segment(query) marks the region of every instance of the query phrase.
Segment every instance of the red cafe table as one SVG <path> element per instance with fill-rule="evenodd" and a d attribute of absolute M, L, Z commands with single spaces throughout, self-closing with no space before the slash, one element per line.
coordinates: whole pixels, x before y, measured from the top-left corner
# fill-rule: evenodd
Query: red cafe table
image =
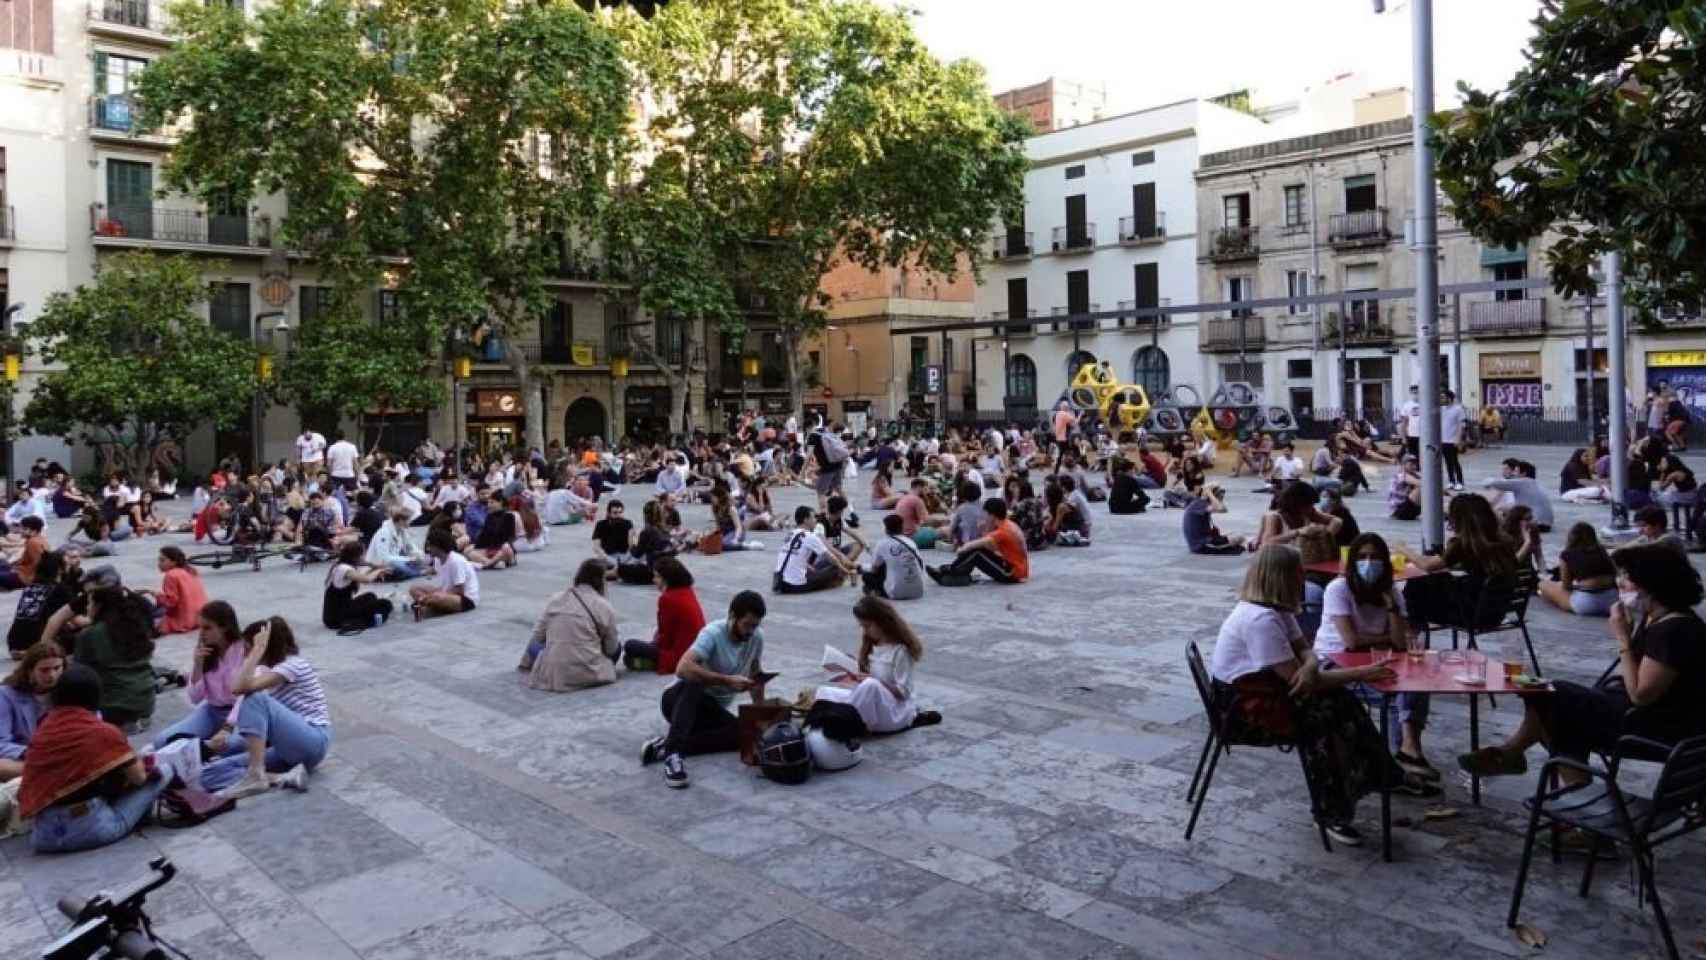
<path fill-rule="evenodd" d="M 1384 664 L 1394 672 L 1393 678 L 1367 684 L 1382 696 L 1379 724 L 1382 744 L 1389 743 L 1389 707 L 1396 694 L 1468 695 L 1470 711 L 1470 751 L 1479 750 L 1479 700 L 1481 695 L 1506 694 L 1516 696 L 1542 695 L 1552 692 L 1549 684 L 1525 686 L 1514 683 L 1505 673 L 1503 661 L 1492 658 L 1487 659 L 1487 675 L 1484 683 L 1466 684 L 1456 678 L 1457 668 L 1440 663 L 1439 652 L 1429 650 L 1421 660 L 1413 661 L 1403 652 L 1381 652 L 1389 657 Z M 1387 862 L 1391 862 L 1391 785 L 1383 785 L 1381 793 L 1382 855 Z M 1373 653 L 1365 651 L 1331 653 L 1330 658 L 1338 666 L 1347 668 L 1369 666 L 1373 661 Z M 1472 803 L 1480 805 L 1479 777 L 1471 776 Z"/>

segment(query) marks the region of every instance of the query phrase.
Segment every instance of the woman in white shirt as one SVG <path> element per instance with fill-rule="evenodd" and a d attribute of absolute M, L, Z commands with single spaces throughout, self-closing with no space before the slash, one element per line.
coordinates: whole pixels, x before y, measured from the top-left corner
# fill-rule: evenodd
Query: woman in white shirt
<path fill-rule="evenodd" d="M 854 604 L 853 613 L 861 631 L 857 673 L 841 672 L 832 684 L 821 686 L 816 691 L 816 699 L 848 704 L 855 707 L 870 733 L 889 733 L 940 721 L 940 715 L 933 711 L 919 711 L 914 697 L 913 668 L 923 655 L 922 642 L 892 604 L 880 598 L 865 596 Z"/>
<path fill-rule="evenodd" d="M 1246 574 L 1236 605 L 1219 630 L 1210 668 L 1215 696 L 1235 728 L 1234 739 L 1303 744 L 1314 785 L 1314 816 L 1331 837 L 1347 845 L 1360 845 L 1361 836 L 1352 823 L 1359 798 L 1378 789 L 1383 779 L 1417 795 L 1438 795 L 1438 787 L 1425 787 L 1410 778 L 1393 762 L 1365 710 L 1344 687 L 1351 683 L 1383 680 L 1393 673 L 1383 665 L 1322 671 L 1295 618 L 1303 593 L 1303 567 L 1299 553 L 1289 545 L 1269 544 L 1259 550 Z"/>
<path fill-rule="evenodd" d="M 413 586 L 409 590 L 417 618 L 429 614 L 454 614 L 476 610 L 479 598 L 479 583 L 477 570 L 457 549 L 454 535 L 447 529 L 434 528 L 428 532 L 425 548 L 427 555 L 433 559 L 435 575 L 433 583 Z"/>
<path fill-rule="evenodd" d="M 1350 564 L 1343 574 L 1329 583 L 1324 594 L 1321 624 L 1315 636 L 1314 649 L 1319 658 L 1346 651 L 1389 649 L 1403 655 L 1407 648 L 1409 634 L 1402 592 L 1395 589 L 1389 547 L 1379 535 L 1365 532 L 1348 545 Z M 1430 703 L 1427 694 L 1399 694 L 1390 705 L 1395 723 L 1389 725 L 1394 760 L 1407 772 L 1425 780 L 1438 781 L 1441 775 L 1427 761 L 1421 747 L 1421 735 L 1426 725 Z M 1351 691 L 1364 702 L 1379 709 L 1385 698 L 1364 684 L 1352 684 Z"/>

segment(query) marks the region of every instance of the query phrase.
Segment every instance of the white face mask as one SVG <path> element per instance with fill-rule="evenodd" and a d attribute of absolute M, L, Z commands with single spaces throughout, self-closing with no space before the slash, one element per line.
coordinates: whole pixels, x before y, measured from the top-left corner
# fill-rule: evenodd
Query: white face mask
<path fill-rule="evenodd" d="M 1639 605 L 1640 599 L 1640 595 L 1638 591 L 1619 591 L 1619 601 L 1626 610 L 1630 610 Z"/>
<path fill-rule="evenodd" d="M 1377 580 L 1381 571 L 1382 563 L 1376 559 L 1360 559 L 1356 561 L 1355 567 L 1360 579 L 1367 583 L 1372 583 Z"/>

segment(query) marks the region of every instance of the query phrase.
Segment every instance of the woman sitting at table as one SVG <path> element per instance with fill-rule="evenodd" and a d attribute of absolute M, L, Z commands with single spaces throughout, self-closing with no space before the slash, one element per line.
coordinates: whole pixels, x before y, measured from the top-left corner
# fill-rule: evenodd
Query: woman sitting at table
<path fill-rule="evenodd" d="M 1525 750 L 1539 742 L 1553 755 L 1585 762 L 1590 752 L 1612 752 L 1620 736 L 1637 735 L 1668 744 L 1706 732 L 1706 625 L 1693 608 L 1703 600 L 1701 579 L 1684 554 L 1657 544 L 1623 548 L 1612 554 L 1620 600 L 1610 610 L 1609 631 L 1618 644 L 1618 664 L 1604 682 L 1592 688 L 1566 681 L 1554 681 L 1552 694 L 1522 697 L 1525 711 L 1521 725 L 1504 744 L 1484 748 L 1458 757 L 1463 770 L 1482 776 L 1521 774 L 1527 770 Z M 1588 777 L 1575 769 L 1559 769 L 1565 783 L 1582 784 Z M 1629 611 L 1636 607 L 1646 612 L 1632 621 Z"/>
<path fill-rule="evenodd" d="M 1245 575 L 1237 604 L 1219 629 L 1210 667 L 1215 697 L 1238 730 L 1231 735 L 1242 741 L 1304 742 L 1315 793 L 1315 818 L 1333 839 L 1354 847 L 1362 838 L 1352 823 L 1358 799 L 1387 783 L 1416 796 L 1438 792 L 1395 765 L 1365 709 L 1345 687 L 1351 683 L 1381 681 L 1394 675 L 1385 665 L 1322 670 L 1295 618 L 1302 601 L 1303 568 L 1299 552 L 1286 545 L 1270 544 L 1259 550 Z"/>
<path fill-rule="evenodd" d="M 1608 616 L 1617 599 L 1616 574 L 1611 558 L 1599 541 L 1592 525 L 1585 522 L 1577 522 L 1568 531 L 1565 547 L 1559 557 L 1559 581 L 1541 581 L 1538 592 L 1548 601 L 1561 610 L 1583 616 Z"/>
<path fill-rule="evenodd" d="M 1502 585 L 1513 585 L 1518 566 L 1515 547 L 1502 536 L 1497 518 L 1487 500 L 1474 494 L 1458 494 L 1447 505 L 1447 521 L 1454 534 L 1448 539 L 1442 556 L 1429 556 L 1416 551 L 1404 550 L 1410 561 L 1426 573 L 1452 572 L 1453 577 L 1432 576 L 1410 579 L 1405 586 L 1405 600 L 1412 625 L 1445 624 L 1468 625 L 1470 614 L 1477 623 L 1503 613 L 1503 609 L 1479 603 L 1489 588 L 1496 590 Z"/>
<path fill-rule="evenodd" d="M 1315 635 L 1314 650 L 1321 659 L 1340 652 L 1388 649 L 1404 654 L 1409 637 L 1401 592 L 1395 589 L 1390 553 L 1385 540 L 1375 533 L 1362 534 L 1349 545 L 1349 561 L 1342 575 L 1330 582 L 1325 589 L 1320 627 Z M 1421 735 L 1427 721 L 1430 700 L 1426 694 L 1401 693 L 1389 702 L 1366 684 L 1358 683 L 1348 687 L 1360 700 L 1378 708 L 1385 701 L 1398 722 L 1389 728 L 1395 762 L 1407 772 L 1423 780 L 1438 781 L 1441 775 L 1427 761 L 1421 747 Z"/>

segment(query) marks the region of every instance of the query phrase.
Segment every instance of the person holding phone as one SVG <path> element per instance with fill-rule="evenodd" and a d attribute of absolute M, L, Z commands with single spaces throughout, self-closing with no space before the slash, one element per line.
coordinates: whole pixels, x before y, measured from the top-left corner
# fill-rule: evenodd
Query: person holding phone
<path fill-rule="evenodd" d="M 642 748 L 642 766 L 662 760 L 665 785 L 676 789 L 688 787 L 689 781 L 683 760 L 685 756 L 738 750 L 738 723 L 732 709 L 739 693 L 747 692 L 755 705 L 764 703 L 765 683 L 777 675 L 762 672 L 763 638 L 759 628 L 767 609 L 759 593 L 747 590 L 733 596 L 726 618 L 705 625 L 676 667 L 676 681 L 662 693 L 661 711 L 669 723 L 668 734 L 648 741 Z"/>

